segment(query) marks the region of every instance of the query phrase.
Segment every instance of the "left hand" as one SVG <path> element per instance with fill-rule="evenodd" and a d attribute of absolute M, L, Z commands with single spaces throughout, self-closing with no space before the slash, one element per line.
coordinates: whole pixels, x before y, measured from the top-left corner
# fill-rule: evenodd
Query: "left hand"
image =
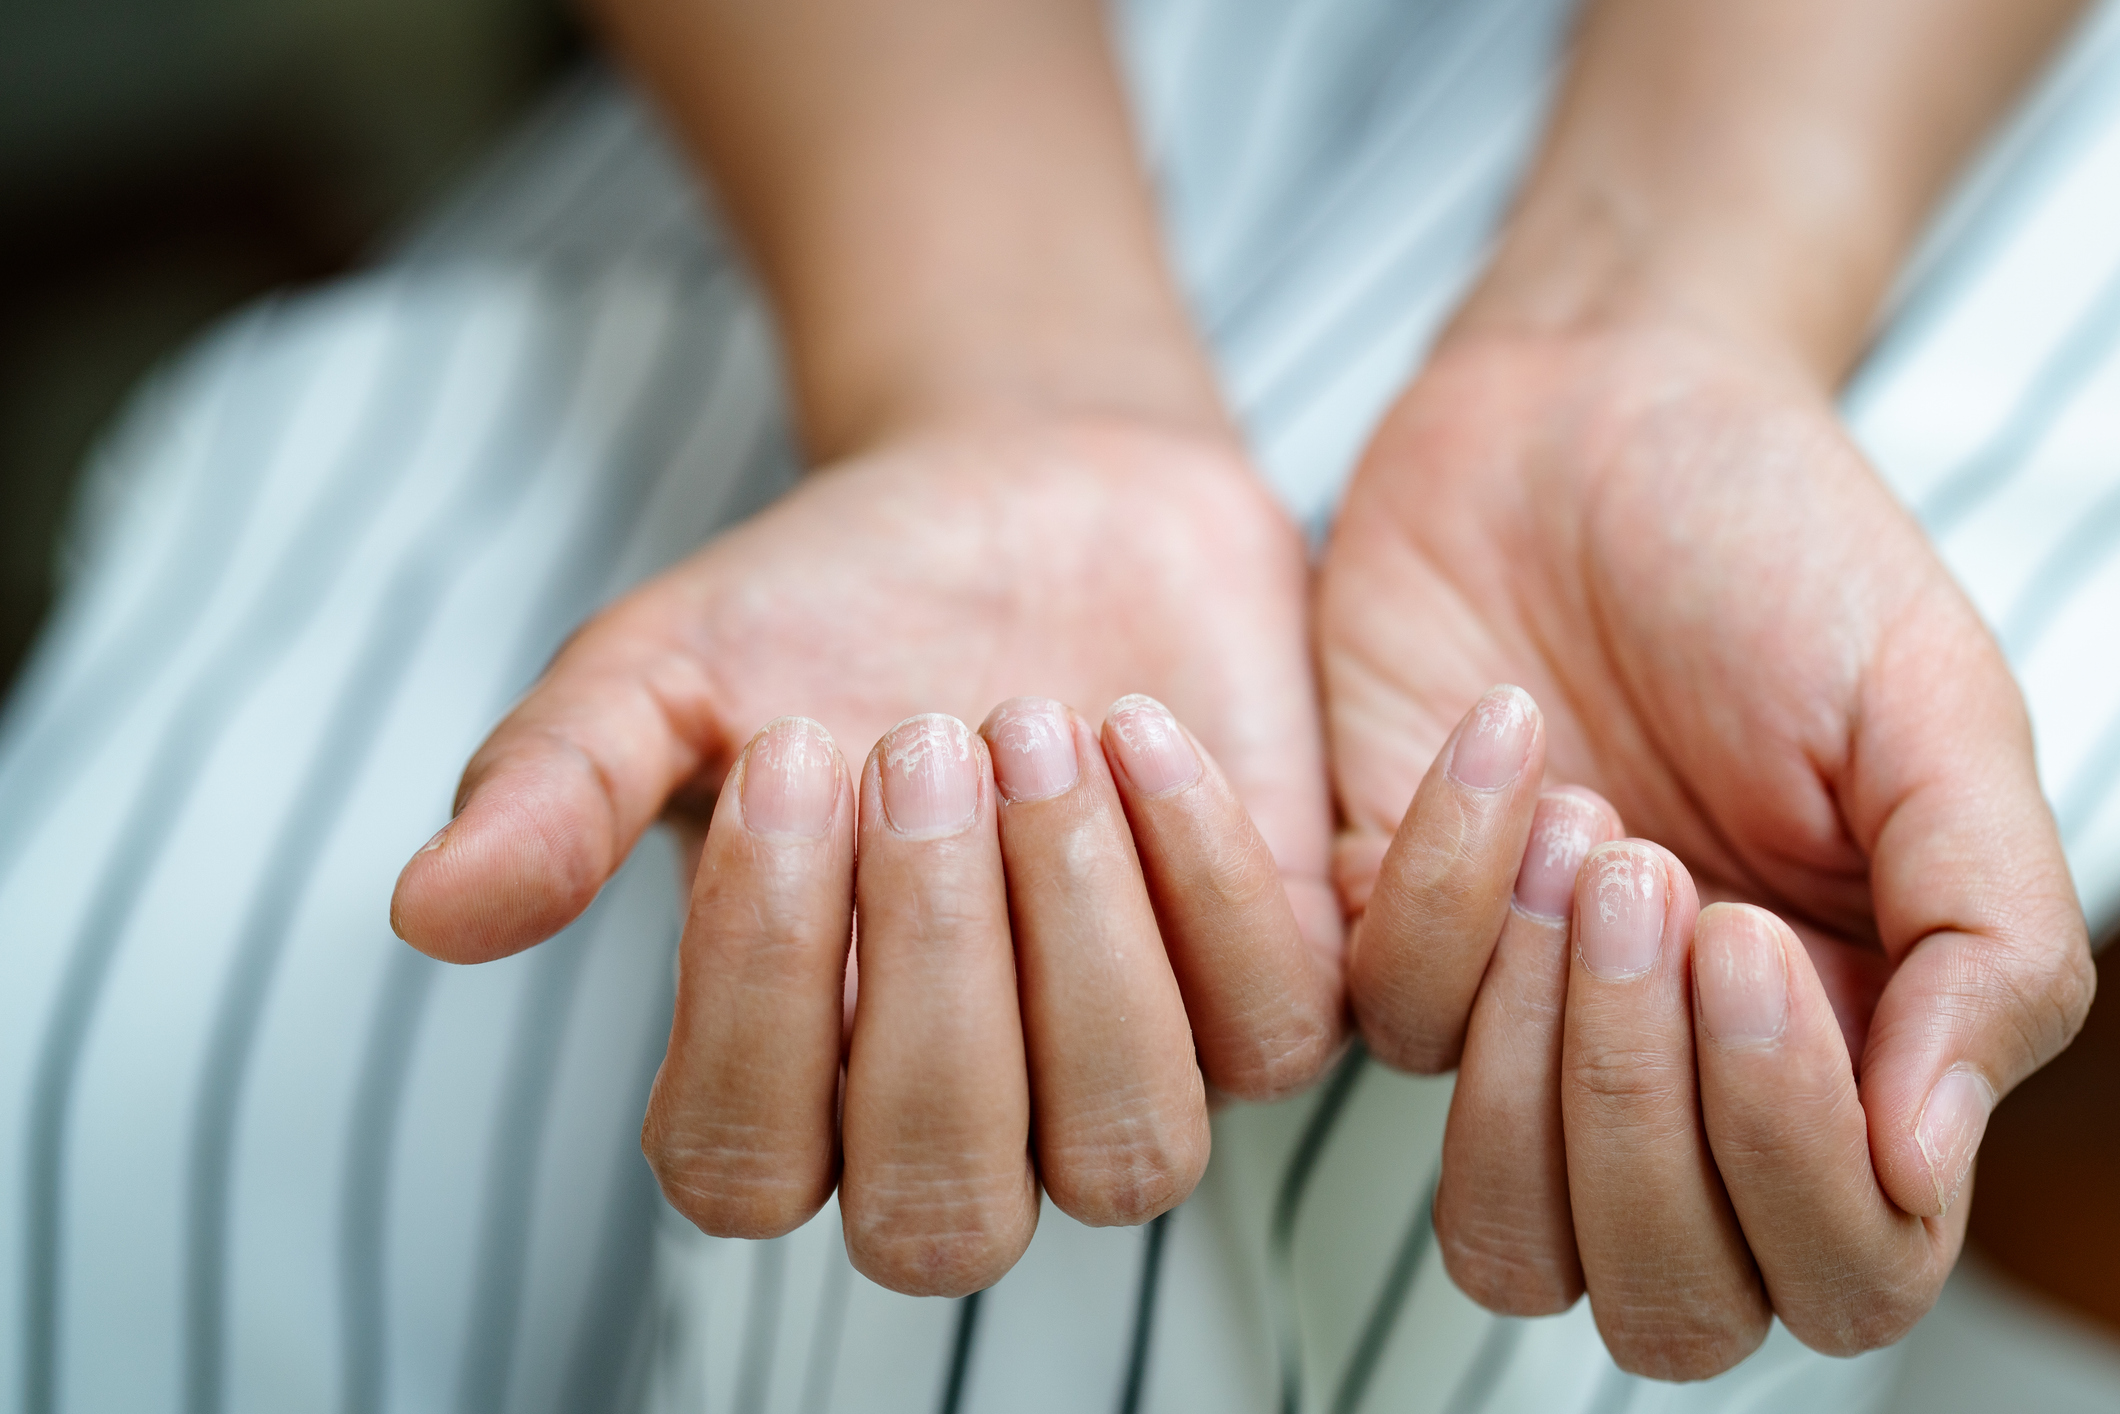
<path fill-rule="evenodd" d="M 1452 1276 L 1483 1305 L 1523 1315 L 1566 1309 L 1584 1289 L 1620 1366 L 1664 1378 L 1703 1378 L 1736 1364 L 1763 1339 L 1771 1313 L 1813 1347 L 1842 1355 L 1894 1341 L 1932 1304 L 1962 1242 L 1971 1161 L 1993 1102 L 2061 1049 L 2081 1024 L 2094 986 L 2084 924 L 2036 777 L 2024 708 L 1999 651 L 1917 527 L 1863 463 L 1822 394 L 1794 370 L 1702 334 L 1645 328 L 1594 333 L 1473 335 L 1447 344 L 1386 420 L 1351 488 L 1322 572 L 1318 632 L 1333 773 L 1347 821 L 1335 869 L 1357 925 L 1349 961 L 1352 1004 L 1368 1044 L 1386 1063 L 1429 1073 L 1461 1064 L 1435 1222 Z M 1669 846 L 1605 845 L 1582 872 L 1569 959 L 1569 875 L 1620 823 Z M 1601 795 L 1539 796 L 1547 769 Z M 1699 910 L 1693 879 L 1708 896 L 1761 906 Z"/>

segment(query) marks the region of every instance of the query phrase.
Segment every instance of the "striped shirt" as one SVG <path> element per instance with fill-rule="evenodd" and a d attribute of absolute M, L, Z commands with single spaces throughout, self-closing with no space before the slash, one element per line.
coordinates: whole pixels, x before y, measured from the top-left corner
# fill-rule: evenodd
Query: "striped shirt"
<path fill-rule="evenodd" d="M 391 938 L 384 911 L 395 869 L 442 818 L 463 759 L 581 617 L 782 491 L 795 475 L 764 310 L 669 146 L 621 86 L 592 74 L 562 92 L 487 169 L 368 275 L 243 312 L 152 380 L 101 446 L 68 551 L 69 586 L 0 727 L 0 1268 L 0 1410 L 990 1410 L 1645 1411 L 1799 1405 L 1858 1410 L 1884 1393 L 1894 1357 L 1825 1361 L 1783 1333 L 1721 1380 L 1678 1388 L 1624 1377 L 1604 1356 L 1586 1307 L 1543 1321 L 1491 1318 L 1453 1290 L 1432 1254 L 1426 1212 L 1449 1087 L 1353 1060 L 1309 1097 L 1218 1116 L 1210 1175 L 1187 1205 L 1143 1230 L 1087 1230 L 1048 1208 L 1025 1261 L 989 1293 L 955 1302 L 895 1297 L 851 1274 L 832 1211 L 775 1243 L 707 1240 L 663 1208 L 637 1149 L 638 1116 L 665 1037 L 678 906 L 671 852 L 652 839 L 560 940 L 478 970 L 434 965 Z M 1306 526 L 1322 531 L 1357 452 L 1481 260 L 1543 120 L 1570 13 L 1565 0 L 1138 0 L 1119 12 L 1135 102 L 1179 270 L 1267 478 Z M 1852 427 L 1996 627 L 2031 702 L 2043 776 L 2094 921 L 2120 909 L 2120 7 L 2102 5 L 1939 220 L 1846 400 Z"/>

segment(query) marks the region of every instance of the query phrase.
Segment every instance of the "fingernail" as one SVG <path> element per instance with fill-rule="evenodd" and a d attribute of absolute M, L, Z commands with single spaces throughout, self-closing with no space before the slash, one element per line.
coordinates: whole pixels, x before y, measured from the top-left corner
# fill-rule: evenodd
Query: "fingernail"
<path fill-rule="evenodd" d="M 1577 796 L 1557 795 L 1543 798 L 1536 807 L 1526 852 L 1519 869 L 1514 895 L 1517 907 L 1525 913 L 1549 919 L 1565 919 L 1571 910 L 1578 872 L 1602 823 L 1601 810 Z"/>
<path fill-rule="evenodd" d="M 925 714 L 902 722 L 883 739 L 879 769 L 882 805 L 889 824 L 900 833 L 918 836 L 937 836 L 960 831 L 977 813 L 980 797 L 979 766 L 971 747 L 971 734 L 961 721 L 943 714 Z"/>
<path fill-rule="evenodd" d="M 1448 775 L 1459 783 L 1478 790 L 1493 790 L 1507 785 L 1523 772 L 1533 739 L 1536 712 L 1530 696 L 1517 687 L 1502 685 L 1489 690 L 1473 708 L 1454 745 Z"/>
<path fill-rule="evenodd" d="M 1016 698 L 997 706 L 981 729 L 990 746 L 997 787 L 1009 801 L 1031 801 L 1058 795 L 1075 785 L 1079 772 L 1073 729 L 1065 708 L 1050 699 Z"/>
<path fill-rule="evenodd" d="M 415 856 L 438 850 L 441 848 L 455 821 L 453 819 L 436 831 L 432 837 L 417 851 Z"/>
<path fill-rule="evenodd" d="M 1577 946 L 1584 965 L 1594 975 L 1605 980 L 1625 980 L 1645 974 L 1655 965 L 1661 944 L 1667 905 L 1664 869 L 1660 857 L 1648 847 L 1628 842 L 1603 845 L 1589 854 L 1590 908 L 1578 912 L 1576 920 Z"/>
<path fill-rule="evenodd" d="M 1152 698 L 1138 694 L 1127 696 L 1114 703 L 1108 717 L 1118 742 L 1118 753 L 1128 777 L 1137 788 L 1149 795 L 1159 795 L 1194 782 L 1201 774 L 1200 760 L 1169 710 Z"/>
<path fill-rule="evenodd" d="M 752 741 L 746 752 L 741 793 L 742 817 L 749 830 L 757 834 L 816 838 L 826 833 L 838 801 L 839 773 L 833 739 L 822 725 L 802 717 L 783 717 L 767 725 Z"/>
<path fill-rule="evenodd" d="M 1931 1172 L 1940 1211 L 1947 1211 L 1963 1187 L 1995 1101 L 1995 1094 L 1985 1079 L 1969 1065 L 1960 1065 L 1945 1073 L 1930 1092 L 1917 1124 L 1916 1138 Z"/>
<path fill-rule="evenodd" d="M 1696 929 L 1695 978 L 1703 1026 L 1715 1040 L 1730 1045 L 1759 1044 L 1782 1036 L 1786 1023 L 1788 987 L 1785 955 L 1775 925 L 1749 908 L 1721 903 L 1703 911 Z"/>

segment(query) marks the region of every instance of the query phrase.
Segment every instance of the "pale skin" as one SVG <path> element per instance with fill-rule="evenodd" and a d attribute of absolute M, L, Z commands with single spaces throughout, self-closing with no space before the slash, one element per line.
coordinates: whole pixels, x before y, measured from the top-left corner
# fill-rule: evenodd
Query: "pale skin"
<path fill-rule="evenodd" d="M 1491 268 L 1369 448 L 1313 591 L 1298 538 L 1251 478 L 1162 260 L 1096 7 L 1067 0 L 727 4 L 610 0 L 607 18 L 703 160 L 776 305 L 804 441 L 822 469 L 787 500 L 592 620 L 470 764 L 453 826 L 406 868 L 392 912 L 402 935 L 436 956 L 474 962 L 529 947 L 573 918 L 659 815 L 705 835 L 682 952 L 679 1011 L 645 1135 L 666 1194 L 707 1231 L 761 1237 L 799 1224 L 838 1186 L 851 1256 L 897 1290 L 961 1293 L 997 1280 L 1028 1243 L 1039 1188 L 1085 1222 L 1139 1222 L 1183 1200 L 1207 1160 L 1207 1097 L 1290 1094 L 1328 1066 L 1352 1020 L 1387 1064 L 1459 1072 L 1435 1217 L 1451 1275 L 1483 1305 L 1523 1315 L 1563 1309 L 1585 1293 L 1621 1366 L 1665 1378 L 1713 1375 L 1756 1347 L 1773 1313 L 1816 1348 L 1843 1353 L 1892 1341 L 1931 1303 L 1961 1241 L 1972 1157 L 1989 1104 L 2067 1043 L 2091 994 L 2085 931 L 2033 773 L 2022 704 L 1992 643 L 1921 537 L 1838 430 L 1829 401 L 1935 193 L 2062 29 L 2069 3 L 1608 0 L 1588 10 L 1566 96 Z M 854 910 L 863 919 L 850 1023 L 842 966 Z M 855 767 L 833 743 L 879 744 Z"/>

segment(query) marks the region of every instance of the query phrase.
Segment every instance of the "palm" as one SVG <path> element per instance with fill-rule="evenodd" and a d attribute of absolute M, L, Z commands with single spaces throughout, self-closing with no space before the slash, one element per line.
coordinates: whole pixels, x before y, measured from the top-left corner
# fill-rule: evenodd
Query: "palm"
<path fill-rule="evenodd" d="M 1878 806 L 1921 770 L 1921 680 L 1946 673 L 2007 715 L 2013 691 L 1992 645 L 1921 536 L 1849 446 L 1824 401 L 1784 374 L 1690 339 L 1488 340 L 1447 351 L 1394 410 L 1352 489 L 1325 569 L 1319 629 L 1335 777 L 1351 831 L 1342 870 L 1373 858 L 1456 719 L 1491 682 L 1517 681 L 1548 713 L 1551 776 L 1604 792 L 1634 831 L 1673 847 L 1712 893 L 1759 902 L 1842 941 L 1874 944 L 1866 829 Z M 1841 949 L 1819 950 L 1813 952 L 1852 1030 L 1880 969 Z"/>
<path fill-rule="evenodd" d="M 1307 933 L 1336 932 L 1336 909 L 1325 881 L 1328 815 L 1305 639 L 1301 542 L 1237 458 L 1220 448 L 1115 426 L 972 434 L 905 445 L 824 471 L 770 510 L 614 608 L 596 632 L 628 642 L 628 657 L 652 642 L 705 673 L 720 747 L 705 754 L 710 783 L 750 732 L 780 712 L 818 717 L 853 752 L 862 751 L 904 716 L 941 710 L 975 722 L 997 701 L 1020 694 L 1050 695 L 1096 715 L 1127 692 L 1162 698 L 1219 757 L 1281 865 Z"/>

